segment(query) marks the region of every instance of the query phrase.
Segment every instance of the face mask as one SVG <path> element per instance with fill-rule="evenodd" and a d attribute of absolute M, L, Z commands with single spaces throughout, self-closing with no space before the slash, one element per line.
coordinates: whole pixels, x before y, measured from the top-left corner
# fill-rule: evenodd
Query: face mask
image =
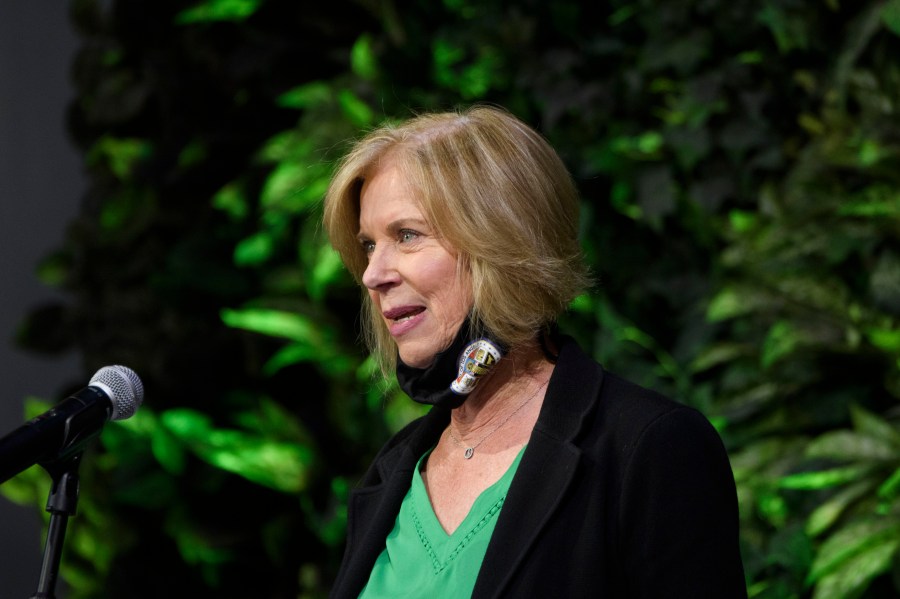
<path fill-rule="evenodd" d="M 504 355 L 506 348 L 495 342 L 473 333 L 473 328 L 468 317 L 462 324 L 450 346 L 436 355 L 432 364 L 425 368 L 416 368 L 406 365 L 398 357 L 396 373 L 401 389 L 417 402 L 444 407 L 452 409 L 460 406 L 475 388 L 481 378 L 488 373 Z"/>

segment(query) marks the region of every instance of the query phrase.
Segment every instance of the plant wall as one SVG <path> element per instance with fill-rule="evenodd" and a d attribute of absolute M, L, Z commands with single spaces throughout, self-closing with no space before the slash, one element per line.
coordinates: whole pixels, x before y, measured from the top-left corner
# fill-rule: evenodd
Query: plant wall
<path fill-rule="evenodd" d="M 72 597 L 157 597 L 171 589 L 217 597 L 324 597 L 340 557 L 347 493 L 388 434 L 421 412 L 389 382 L 380 382 L 358 342 L 359 293 L 320 231 L 320 203 L 333 165 L 354 137 L 383 121 L 479 102 L 502 104 L 547 135 L 572 171 L 583 196 L 582 243 L 598 285 L 574 302 L 560 324 L 610 369 L 700 408 L 719 429 L 731 454 L 741 502 L 742 541 L 751 598 L 894 597 L 900 590 L 900 413 L 900 121 L 900 1 L 784 0 L 540 1 L 348 2 L 310 5 L 284 0 L 213 0 L 191 3 L 75 0 L 70 7 L 84 43 L 72 69 L 79 92 L 70 112 L 70 128 L 91 175 L 91 186 L 61 248 L 40 266 L 42 279 L 67 291 L 67 303 L 36 308 L 23 325 L 22 345 L 46 353 L 76 347 L 84 357 L 85 377 L 104 364 L 125 363 L 139 372 L 147 388 L 146 404 L 132 420 L 110 424 L 82 467 L 82 498 L 67 541 L 62 571 Z M 0 488 L 18 501 L 43 505 L 47 476 L 34 468 Z"/>

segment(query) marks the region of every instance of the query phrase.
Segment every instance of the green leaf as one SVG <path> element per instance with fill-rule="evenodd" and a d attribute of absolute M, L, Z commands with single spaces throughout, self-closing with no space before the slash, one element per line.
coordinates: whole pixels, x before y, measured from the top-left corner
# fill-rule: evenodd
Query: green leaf
<path fill-rule="evenodd" d="M 629 4 L 617 9 L 607 18 L 607 22 L 611 27 L 616 27 L 630 20 L 638 10 L 636 6 L 637 5 Z"/>
<path fill-rule="evenodd" d="M 731 228 L 736 232 L 746 234 L 756 228 L 759 222 L 759 215 L 756 213 L 743 210 L 731 210 L 728 215 Z"/>
<path fill-rule="evenodd" d="M 884 155 L 881 145 L 876 140 L 870 139 L 865 139 L 860 145 L 858 152 L 858 159 L 861 166 L 866 167 L 870 167 L 876 164 Z"/>
<path fill-rule="evenodd" d="M 371 80 L 376 77 L 378 69 L 377 64 L 372 45 L 372 36 L 369 34 L 363 34 L 355 42 L 351 50 L 351 68 L 355 74 L 364 79 Z"/>
<path fill-rule="evenodd" d="M 272 376 L 284 368 L 302 362 L 311 362 L 315 364 L 331 376 L 338 376 L 352 372 L 355 367 L 355 361 L 352 357 L 319 347 L 313 346 L 308 343 L 293 343 L 282 348 L 271 357 L 264 365 L 263 372 L 266 376 Z"/>
<path fill-rule="evenodd" d="M 784 528 L 786 524 L 789 514 L 789 510 L 786 502 L 783 497 L 776 493 L 772 492 L 765 492 L 760 494 L 758 501 L 758 509 L 768 522 L 777 528 Z"/>
<path fill-rule="evenodd" d="M 133 443 L 135 437 L 144 438 L 150 438 L 158 426 L 158 420 L 151 407 L 145 405 L 128 419 L 115 421 L 110 424 L 110 428 L 104 431 L 104 435 L 109 430 L 121 429 L 128 432 L 129 436 L 127 442 Z M 106 435 L 103 442 L 106 443 Z M 117 451 L 121 447 L 116 447 Z"/>
<path fill-rule="evenodd" d="M 379 370 L 377 361 L 373 355 L 369 355 L 358 365 L 356 372 L 356 380 L 361 383 L 367 386 L 374 382 L 378 382 Z"/>
<path fill-rule="evenodd" d="M 841 216 L 847 216 L 872 219 L 889 218 L 895 219 L 900 217 L 900 191 L 893 185 L 875 183 L 867 186 L 859 192 L 849 196 L 841 205 L 837 212 Z"/>
<path fill-rule="evenodd" d="M 160 422 L 164 426 L 171 432 L 180 438 L 198 438 L 202 437 L 210 430 L 212 421 L 209 416 L 195 410 L 184 408 L 167 410 L 159 415 Z"/>
<path fill-rule="evenodd" d="M 804 21 L 802 16 L 798 14 L 791 14 L 781 9 L 777 4 L 769 2 L 764 4 L 758 15 L 759 20 L 767 26 L 775 39 L 782 54 L 787 54 L 796 49 L 805 50 L 809 45 L 809 27 Z"/>
<path fill-rule="evenodd" d="M 313 455 L 310 449 L 291 443 L 273 441 L 234 430 L 214 429 L 204 440 L 193 443 L 191 447 L 199 457 L 220 468 L 241 476 L 259 484 L 287 493 L 297 493 L 307 486 Z"/>
<path fill-rule="evenodd" d="M 847 290 L 844 282 L 828 277 L 815 277 L 808 275 L 794 275 L 790 276 L 779 276 L 774 281 L 779 292 L 785 297 L 796 303 L 835 314 L 844 315 L 848 309 Z M 816 339 L 818 335 L 814 332 L 811 336 L 808 330 L 797 328 L 797 332 L 804 337 Z M 834 243 L 829 240 L 823 239 L 821 243 Z"/>
<path fill-rule="evenodd" d="M 4 482 L 0 487 L 0 494 L 12 502 L 21 505 L 42 506 L 46 503 L 51 484 L 51 480 L 45 471 L 37 465 L 33 465 Z"/>
<path fill-rule="evenodd" d="M 332 89 L 327 83 L 320 81 L 314 81 L 294 88 L 280 95 L 276 101 L 279 106 L 290 108 L 305 109 L 325 105 L 334 101 L 334 94 Z"/>
<path fill-rule="evenodd" d="M 71 266 L 69 257 L 60 252 L 55 252 L 46 256 L 39 262 L 36 273 L 42 284 L 49 287 L 60 287 L 64 284 L 68 277 Z"/>
<path fill-rule="evenodd" d="M 745 307 L 741 300 L 741 296 L 737 290 L 733 288 L 727 288 L 718 292 L 710 302 L 707 312 L 707 318 L 712 322 L 717 322 L 725 320 L 744 313 Z"/>
<path fill-rule="evenodd" d="M 375 118 L 374 113 L 371 108 L 351 91 L 347 89 L 339 90 L 338 97 L 338 102 L 343 112 L 356 127 L 363 128 L 371 126 L 374 122 Z"/>
<path fill-rule="evenodd" d="M 896 35 L 900 36 L 900 0 L 888 0 L 884 4 L 882 9 L 881 16 L 882 21 L 888 30 L 892 32 Z"/>
<path fill-rule="evenodd" d="M 309 154 L 310 146 L 309 141 L 302 138 L 299 130 L 291 129 L 277 133 L 269 138 L 258 152 L 260 160 L 267 162 L 279 163 L 280 162 L 296 162 L 296 160 Z"/>
<path fill-rule="evenodd" d="M 445 39 L 437 38 L 433 44 L 432 55 L 435 72 L 435 80 L 445 86 L 454 86 L 456 79 L 453 67 L 464 59 L 465 51 L 461 48 Z"/>
<path fill-rule="evenodd" d="M 814 472 L 802 472 L 782 477 L 778 482 L 779 488 L 803 490 L 818 490 L 832 487 L 854 481 L 870 473 L 873 468 L 869 465 L 855 465 Z"/>
<path fill-rule="evenodd" d="M 103 229 L 107 231 L 116 231 L 125 226 L 132 216 L 134 205 L 126 195 L 110 198 L 101 208 L 99 221 Z"/>
<path fill-rule="evenodd" d="M 892 473 L 892 474 L 879 488 L 877 492 L 878 497 L 887 500 L 893 499 L 897 495 L 900 490 L 900 467 Z"/>
<path fill-rule="evenodd" d="M 151 438 L 151 446 L 153 455 L 166 471 L 173 474 L 178 475 L 183 473 L 186 465 L 186 456 L 183 445 L 164 427 L 157 427 L 154 432 Z"/>
<path fill-rule="evenodd" d="M 207 0 L 203 3 L 182 11 L 176 15 L 175 22 L 180 25 L 202 22 L 227 21 L 243 21 L 255 13 L 261 4 L 263 0 Z"/>
<path fill-rule="evenodd" d="M 763 63 L 765 59 L 765 55 L 761 52 L 757 51 L 745 51 L 738 54 L 737 59 L 738 62 L 744 64 L 759 64 Z"/>
<path fill-rule="evenodd" d="M 900 452 L 900 430 L 889 422 L 867 410 L 855 404 L 850 404 L 850 410 L 851 418 L 855 430 L 859 433 L 873 439 L 878 440 L 894 448 L 894 457 L 898 457 L 898 452 Z"/>
<path fill-rule="evenodd" d="M 768 566 L 778 566 L 780 571 L 788 571 L 794 576 L 801 575 L 808 571 L 814 556 L 814 550 L 811 542 L 800 527 L 796 526 L 793 522 L 783 522 L 775 525 L 779 527 L 771 537 L 765 561 Z M 785 599 L 784 595 L 779 595 L 776 599 Z"/>
<path fill-rule="evenodd" d="M 307 523 L 314 529 L 317 536 L 327 545 L 331 547 L 339 547 L 344 541 L 346 537 L 347 509 L 346 510 L 347 494 L 343 478 L 332 479 L 332 500 L 334 504 L 323 514 L 315 506 L 308 493 L 300 497 L 300 504 L 306 518 Z"/>
<path fill-rule="evenodd" d="M 771 327 L 763 343 L 761 359 L 761 363 L 764 368 L 769 367 L 783 357 L 791 353 L 798 344 L 799 337 L 792 323 L 788 321 L 780 321 Z"/>
<path fill-rule="evenodd" d="M 463 69 L 459 79 L 459 90 L 463 98 L 471 100 L 483 97 L 495 85 L 502 75 L 499 69 L 499 60 L 495 53 L 483 48 L 482 55 L 472 64 Z"/>
<path fill-rule="evenodd" d="M 270 438 L 276 438 L 284 440 L 297 440 L 305 443 L 309 438 L 308 433 L 298 418 L 281 404 L 267 397 L 263 396 L 255 398 L 254 409 L 244 411 L 236 415 L 235 422 L 239 424 L 245 429 Z"/>
<path fill-rule="evenodd" d="M 27 396 L 24 401 L 24 420 L 30 420 L 51 409 L 53 403 L 43 399 L 33 396 Z"/>
<path fill-rule="evenodd" d="M 237 183 L 231 182 L 220 189 L 213 198 L 212 203 L 214 207 L 227 213 L 232 220 L 239 221 L 245 220 L 249 213 L 249 208 L 247 200 L 241 186 Z"/>
<path fill-rule="evenodd" d="M 665 140 L 661 133 L 657 131 L 647 131 L 635 136 L 622 136 L 613 139 L 611 143 L 612 150 L 620 154 L 636 160 L 652 160 L 658 158 L 664 146 Z"/>
<path fill-rule="evenodd" d="M 328 167 L 321 163 L 310 164 L 307 176 L 307 184 L 296 191 L 292 198 L 293 202 L 290 208 L 294 211 L 306 210 L 315 207 L 324 197 L 327 191 L 330 181 L 328 177 Z"/>
<path fill-rule="evenodd" d="M 892 326 L 889 328 L 870 328 L 865 331 L 865 335 L 873 345 L 882 350 L 892 353 L 900 353 L 900 328 Z"/>
<path fill-rule="evenodd" d="M 313 461 L 313 454 L 310 449 L 295 443 L 282 442 L 237 430 L 214 428 L 209 417 L 191 409 L 175 409 L 163 413 L 160 418 L 163 425 L 191 451 L 205 461 L 221 469 L 238 475 L 258 484 L 292 494 L 301 490 L 308 484 L 309 469 Z"/>
<path fill-rule="evenodd" d="M 122 181 L 129 180 L 136 165 L 141 161 L 151 156 L 153 152 L 151 142 L 145 139 L 135 138 L 118 138 L 106 135 L 99 139 L 89 151 L 86 159 L 89 164 L 105 163 L 112 173 Z"/>
<path fill-rule="evenodd" d="M 194 140 L 184 146 L 178 156 L 178 163 L 181 168 L 189 168 L 204 161 L 208 155 L 208 149 L 202 141 L 198 140 Z"/>
<path fill-rule="evenodd" d="M 725 342 L 717 344 L 706 348 L 691 362 L 690 368 L 693 373 L 701 373 L 718 366 L 752 355 L 754 348 L 746 344 Z"/>
<path fill-rule="evenodd" d="M 265 208 L 270 209 L 277 207 L 295 211 L 305 208 L 304 202 L 298 200 L 298 193 L 309 181 L 307 165 L 294 160 L 287 160 L 279 163 L 267 178 L 260 195 L 260 202 Z"/>
<path fill-rule="evenodd" d="M 614 209 L 631 219 L 638 220 L 642 218 L 643 214 L 642 208 L 634 203 L 634 196 L 632 188 L 627 182 L 617 181 L 613 186 L 611 191 L 610 202 Z"/>
<path fill-rule="evenodd" d="M 815 588 L 813 599 L 845 599 L 858 596 L 870 583 L 875 577 L 888 571 L 900 545 L 900 539 L 882 539 L 877 543 L 873 544 L 842 562 L 834 571 L 821 577 Z"/>
<path fill-rule="evenodd" d="M 492 87 L 496 88 L 504 83 L 501 55 L 491 45 L 483 45 L 478 48 L 478 55 L 466 63 L 467 50 L 456 43 L 443 39 L 437 39 L 434 43 L 432 52 L 434 75 L 434 80 L 443 87 L 452 89 L 467 101 L 483 97 Z"/>
<path fill-rule="evenodd" d="M 249 266 L 260 265 L 266 262 L 270 259 L 274 252 L 276 244 L 271 231 L 267 230 L 263 230 L 237 243 L 234 250 L 234 263 L 238 266 Z"/>
<path fill-rule="evenodd" d="M 574 298 L 570 303 L 568 307 L 568 311 L 576 312 L 582 314 L 591 314 L 594 310 L 594 298 L 588 293 L 583 293 Z"/>
<path fill-rule="evenodd" d="M 258 309 L 251 308 L 242 310 L 223 309 L 221 313 L 221 317 L 224 323 L 229 326 L 275 337 L 280 337 L 300 341 L 304 341 L 319 337 L 319 333 L 311 319 L 296 313 L 267 309 Z"/>
<path fill-rule="evenodd" d="M 857 557 L 865 555 L 872 550 L 885 545 L 893 545 L 891 552 L 896 551 L 896 543 L 900 542 L 900 522 L 888 518 L 874 517 L 854 522 L 841 528 L 831 536 L 821 545 L 808 575 L 808 582 L 814 582 L 830 574 L 841 572 L 847 574 L 847 564 L 854 564 Z"/>
<path fill-rule="evenodd" d="M 339 255 L 330 245 L 324 244 L 319 247 L 316 260 L 310 274 L 307 285 L 307 290 L 311 298 L 319 300 L 323 299 L 327 288 L 342 278 L 346 276 L 347 272 L 344 267 Z"/>
<path fill-rule="evenodd" d="M 795 439 L 774 437 L 750 443 L 730 456 L 735 477 L 739 482 L 749 480 L 774 468 L 779 473 L 782 469 L 778 465 L 785 457 L 797 452 L 799 447 L 805 446 L 805 440 L 801 438 Z"/>
<path fill-rule="evenodd" d="M 682 375 L 680 365 L 657 341 L 644 331 L 630 323 L 623 322 L 621 326 L 616 327 L 614 331 L 617 340 L 622 341 L 627 341 L 635 344 L 654 356 L 659 371 L 664 375 L 676 381 L 680 379 Z"/>
<path fill-rule="evenodd" d="M 837 430 L 822 435 L 811 442 L 806 451 L 807 456 L 813 458 L 829 458 L 841 460 L 883 460 L 900 459 L 900 451 L 895 447 L 879 438 L 844 430 Z"/>
<path fill-rule="evenodd" d="M 852 503 L 868 494 L 872 489 L 873 481 L 867 480 L 849 486 L 840 490 L 836 494 L 816 508 L 807 519 L 805 530 L 809 536 L 813 537 L 820 535 L 833 525 Z"/>

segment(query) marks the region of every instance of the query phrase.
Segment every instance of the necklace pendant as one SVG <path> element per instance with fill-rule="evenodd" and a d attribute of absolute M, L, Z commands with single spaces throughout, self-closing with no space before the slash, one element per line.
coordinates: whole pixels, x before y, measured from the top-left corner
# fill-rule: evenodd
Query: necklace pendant
<path fill-rule="evenodd" d="M 465 450 L 464 455 L 465 459 L 467 459 L 467 460 L 472 458 L 474 454 L 474 447 L 469 447 Z"/>

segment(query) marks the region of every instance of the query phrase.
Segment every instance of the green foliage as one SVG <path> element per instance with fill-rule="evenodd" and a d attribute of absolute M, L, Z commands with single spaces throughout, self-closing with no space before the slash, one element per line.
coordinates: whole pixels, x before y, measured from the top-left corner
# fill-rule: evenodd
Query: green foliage
<path fill-rule="evenodd" d="M 259 7 L 263 0 L 208 0 L 190 9 L 180 12 L 176 17 L 176 22 L 180 24 L 214 21 L 242 21 L 251 16 Z"/>
<path fill-rule="evenodd" d="M 288 1 L 207 1 L 185 8 L 174 3 L 75 1 L 72 13 L 86 40 L 74 70 L 78 91 L 70 123 L 91 174 L 91 187 L 63 248 L 40 265 L 42 279 L 67 291 L 70 303 L 33 312 L 24 329 L 22 344 L 42 352 L 77 346 L 88 368 L 124 362 L 142 374 L 148 402 L 132 420 L 111 424 L 83 467 L 83 491 L 63 566 L 71 597 L 158 596 L 163 570 L 186 592 L 223 597 L 316 597 L 325 595 L 339 559 L 349 490 L 387 435 L 422 412 L 390 382 L 381 383 L 357 344 L 358 291 L 321 233 L 319 204 L 335 161 L 359 131 L 421 111 L 479 102 L 502 104 L 543 131 L 569 166 L 583 195 L 582 246 L 599 282 L 591 294 L 578 298 L 560 323 L 607 367 L 704 410 L 727 443 L 738 487 L 748 588 L 754 598 L 894 597 L 898 593 L 900 538 L 900 134 L 898 122 L 900 6 L 897 1 L 800 3 L 792 0 L 552 2 L 335 3 L 311 11 Z M 28 470 L 1 490 L 18 501 L 43 505 L 40 472 Z"/>

